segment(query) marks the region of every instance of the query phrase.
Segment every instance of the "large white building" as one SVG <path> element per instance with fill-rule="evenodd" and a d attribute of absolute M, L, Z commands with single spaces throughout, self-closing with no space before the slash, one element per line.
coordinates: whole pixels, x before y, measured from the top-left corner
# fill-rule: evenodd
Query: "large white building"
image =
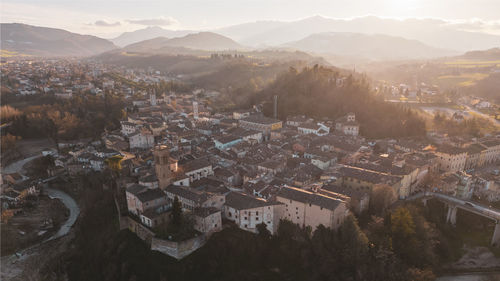
<path fill-rule="evenodd" d="M 273 234 L 277 232 L 279 222 L 282 216 L 284 205 L 278 202 L 269 202 L 263 199 L 254 197 L 243 193 L 235 192 L 231 192 L 226 197 L 226 202 L 224 206 L 223 215 L 225 219 L 235 222 L 241 229 L 257 233 L 257 224 L 265 223 L 268 230 Z"/>
<path fill-rule="evenodd" d="M 152 148 L 154 145 L 154 137 L 152 133 L 148 130 L 144 129 L 140 131 L 133 134 L 129 136 L 129 143 L 130 149 L 139 148 L 143 149 Z"/>
<path fill-rule="evenodd" d="M 332 229 L 336 229 L 343 224 L 345 218 L 348 213 L 348 209 L 345 202 L 339 199 L 293 187 L 283 187 L 276 196 L 276 200 L 284 204 L 285 208 L 283 218 L 289 220 L 294 223 L 304 227 L 307 226 L 311 227 L 313 231 L 321 224 Z"/>

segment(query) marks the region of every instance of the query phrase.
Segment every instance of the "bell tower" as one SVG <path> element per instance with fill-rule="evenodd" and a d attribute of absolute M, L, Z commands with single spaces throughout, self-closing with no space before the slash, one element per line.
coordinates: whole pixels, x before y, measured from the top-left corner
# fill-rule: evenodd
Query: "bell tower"
<path fill-rule="evenodd" d="M 155 147 L 153 154 L 154 154 L 155 171 L 158 179 L 160 189 L 164 189 L 170 184 L 171 178 L 170 159 L 169 150 L 166 145 L 159 145 Z"/>

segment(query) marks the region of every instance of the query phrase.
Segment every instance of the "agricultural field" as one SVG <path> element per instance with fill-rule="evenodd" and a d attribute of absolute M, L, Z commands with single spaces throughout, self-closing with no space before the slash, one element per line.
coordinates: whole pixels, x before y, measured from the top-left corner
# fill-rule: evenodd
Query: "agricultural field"
<path fill-rule="evenodd" d="M 481 73 L 476 72 L 472 73 L 463 73 L 456 75 L 443 75 L 438 77 L 436 83 L 441 88 L 445 88 L 464 87 L 471 86 L 475 85 L 477 81 L 482 80 L 490 75 L 487 73 Z"/>

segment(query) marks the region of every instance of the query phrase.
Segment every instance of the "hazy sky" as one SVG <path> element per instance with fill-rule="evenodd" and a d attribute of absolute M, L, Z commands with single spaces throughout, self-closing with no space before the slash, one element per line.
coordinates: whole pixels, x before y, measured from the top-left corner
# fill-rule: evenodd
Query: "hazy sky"
<path fill-rule="evenodd" d="M 207 29 L 260 20 L 284 20 L 289 21 L 316 15 L 335 18 L 349 18 L 370 15 L 395 18 L 436 18 L 467 23 L 473 22 L 486 32 L 500 34 L 500 0 L 180 0 L 176 1 L 168 0 L 1 0 L 1 22 L 19 22 L 36 25 L 62 28 L 70 31 L 107 37 L 113 37 L 124 31 L 131 31 L 153 25 L 157 25 L 169 29 Z"/>

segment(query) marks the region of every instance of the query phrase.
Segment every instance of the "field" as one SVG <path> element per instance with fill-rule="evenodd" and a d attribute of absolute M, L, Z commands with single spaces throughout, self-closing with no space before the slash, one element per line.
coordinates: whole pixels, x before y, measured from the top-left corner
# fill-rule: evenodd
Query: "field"
<path fill-rule="evenodd" d="M 453 61 L 444 62 L 447 67 L 462 68 L 472 68 L 493 67 L 500 67 L 500 60 L 457 60 Z"/>
<path fill-rule="evenodd" d="M 5 49 L 0 49 L 0 57 L 3 58 L 20 57 L 21 57 L 30 56 L 25 54 L 24 54 L 13 51 L 3 50 Z"/>
<path fill-rule="evenodd" d="M 489 74 L 476 72 L 474 73 L 462 73 L 458 75 L 445 75 L 439 76 L 436 82 L 440 87 L 445 88 L 449 88 L 467 86 L 471 86 L 475 84 L 476 82 L 489 76 Z"/>

